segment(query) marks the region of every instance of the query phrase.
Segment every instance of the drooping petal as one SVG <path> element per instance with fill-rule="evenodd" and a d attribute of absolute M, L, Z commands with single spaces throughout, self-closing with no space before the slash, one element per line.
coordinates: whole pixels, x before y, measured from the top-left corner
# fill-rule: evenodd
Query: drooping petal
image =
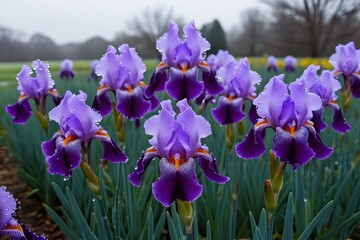
<path fill-rule="evenodd" d="M 181 70 L 174 68 L 170 68 L 169 73 L 169 81 L 167 81 L 165 86 L 167 91 L 171 97 L 175 99 L 180 100 L 185 98 L 189 100 L 193 100 L 201 94 L 204 88 L 204 83 L 197 80 L 198 76 L 198 69 L 194 68 L 187 70 L 184 74 Z"/>
<path fill-rule="evenodd" d="M 356 98 L 360 98 L 360 73 L 359 76 L 352 76 L 352 81 L 351 79 L 350 87 L 352 95 Z"/>
<path fill-rule="evenodd" d="M 169 207 L 171 203 L 177 199 L 184 201 L 194 202 L 201 195 L 203 188 L 198 182 L 195 169 L 195 164 L 194 159 L 191 158 L 181 165 L 178 171 L 176 169 L 174 165 L 170 163 L 164 157 L 160 161 L 160 176 L 158 180 L 152 184 L 152 188 L 154 196 L 154 198 L 166 207 Z"/>
<path fill-rule="evenodd" d="M 262 126 L 256 128 L 256 130 L 255 131 L 255 126 L 252 128 L 250 130 L 247 134 L 244 140 L 236 145 L 235 148 L 236 154 L 241 158 L 245 159 L 245 160 L 258 158 L 259 157 L 263 154 L 265 153 L 266 149 L 264 142 L 265 132 L 266 128 L 271 127 L 267 124 L 263 124 Z"/>
<path fill-rule="evenodd" d="M 210 180 L 215 182 L 218 183 L 223 184 L 230 180 L 229 179 L 228 177 L 222 175 L 218 172 L 216 162 L 213 156 L 203 147 L 198 149 L 194 158 L 198 157 L 199 159 L 199 164 L 203 171 L 205 176 Z"/>
<path fill-rule="evenodd" d="M 32 232 L 30 228 L 24 224 L 21 224 L 21 226 L 24 232 L 24 234 L 27 240 L 47 240 L 48 238 L 44 235 L 39 236 L 34 233 L 35 232 Z"/>
<path fill-rule="evenodd" d="M 111 100 L 107 92 L 102 92 L 104 93 L 98 94 L 95 97 L 92 105 L 92 109 L 93 108 L 100 112 L 100 113 L 103 117 L 108 115 L 111 111 L 112 109 Z"/>
<path fill-rule="evenodd" d="M 314 128 L 310 126 L 306 126 L 306 127 L 309 132 L 308 140 L 310 148 L 315 152 L 315 158 L 322 160 L 328 157 L 333 153 L 333 149 L 328 147 L 323 144 L 319 135 L 315 130 Z"/>
<path fill-rule="evenodd" d="M 74 79 L 75 75 L 76 74 L 72 71 L 66 70 L 61 70 L 59 75 L 60 77 L 60 79 Z"/>
<path fill-rule="evenodd" d="M 67 142 L 62 136 L 58 136 L 55 141 L 56 147 L 52 155 L 50 155 L 52 148 L 53 150 L 54 139 L 50 139 L 49 141 L 42 143 L 42 149 L 46 158 L 47 163 L 49 164 L 48 171 L 51 174 L 58 174 L 67 177 L 71 176 L 71 171 L 79 166 L 81 161 L 81 140 L 79 139 L 72 140 Z"/>
<path fill-rule="evenodd" d="M 220 96 L 218 102 L 218 106 L 215 108 L 211 110 L 213 116 L 216 121 L 221 125 L 226 124 L 236 123 L 240 121 L 245 118 L 246 114 L 242 111 L 243 105 L 243 99 L 239 98 L 230 100 L 224 96 Z"/>
<path fill-rule="evenodd" d="M 249 119 L 251 123 L 255 125 L 259 117 L 257 113 L 257 110 L 255 105 L 251 102 L 251 104 L 249 112 Z"/>
<path fill-rule="evenodd" d="M 147 87 L 144 92 L 144 96 L 147 98 L 149 98 L 154 95 L 155 92 L 159 91 L 163 91 L 165 88 L 165 83 L 168 81 L 167 70 L 165 69 L 161 71 L 154 71 L 151 77 L 149 85 Z"/>
<path fill-rule="evenodd" d="M 327 124 L 322 120 L 324 111 L 325 110 L 324 107 L 322 107 L 318 110 L 317 111 L 313 111 L 313 118 L 312 116 L 311 120 L 314 124 L 314 128 L 315 128 L 317 132 L 322 132 L 327 126 Z"/>
<path fill-rule="evenodd" d="M 27 99 L 22 101 L 21 101 L 14 103 L 16 104 L 6 106 L 6 110 L 11 117 L 13 118 L 12 121 L 15 124 L 22 124 L 29 119 L 32 113 L 32 110 L 30 105 Z"/>
<path fill-rule="evenodd" d="M 62 96 L 58 93 L 56 89 L 52 88 L 54 89 L 50 89 L 48 92 L 48 94 L 52 97 L 53 101 L 56 106 L 59 105 L 60 101 L 62 100 Z"/>
<path fill-rule="evenodd" d="M 151 106 L 151 102 L 150 101 L 145 99 L 144 96 L 143 90 L 140 86 L 136 86 L 131 92 L 127 90 L 121 90 L 119 88 L 116 92 L 116 98 L 117 102 L 116 109 L 127 118 L 131 119 L 138 118 L 142 118 L 149 110 Z"/>
<path fill-rule="evenodd" d="M 331 127 L 336 131 L 340 133 L 344 133 L 348 132 L 351 128 L 351 127 L 344 118 L 342 114 L 342 112 L 340 108 L 334 108 L 333 106 L 333 120 L 331 124 Z"/>
<path fill-rule="evenodd" d="M 128 178 L 130 182 L 131 183 L 135 186 L 139 187 L 141 183 L 141 178 L 143 174 L 149 165 L 151 161 L 152 160 L 157 157 L 160 158 L 161 158 L 159 154 L 156 150 L 155 148 L 148 148 L 137 161 L 136 167 L 134 172 L 128 175 Z"/>
<path fill-rule="evenodd" d="M 98 134 L 94 137 L 100 139 L 103 149 L 103 153 L 101 159 L 102 160 L 107 160 L 113 163 L 124 163 L 128 161 L 128 158 L 124 153 L 110 137 L 105 133 L 100 133 L 102 134 Z"/>
<path fill-rule="evenodd" d="M 216 72 L 212 71 L 206 72 L 207 71 L 203 71 L 202 74 L 202 79 L 204 83 L 204 87 L 206 92 L 209 94 L 214 95 L 216 95 L 222 92 L 223 90 L 223 88 L 216 78 Z"/>
<path fill-rule="evenodd" d="M 273 151 L 275 155 L 285 162 L 293 165 L 294 170 L 296 170 L 299 164 L 304 165 L 310 161 L 315 155 L 315 152 L 309 147 L 308 138 L 309 134 L 308 130 L 304 127 L 302 127 L 296 131 L 293 136 L 289 131 L 285 131 L 278 126 L 276 129 L 276 134 L 274 140 Z"/>

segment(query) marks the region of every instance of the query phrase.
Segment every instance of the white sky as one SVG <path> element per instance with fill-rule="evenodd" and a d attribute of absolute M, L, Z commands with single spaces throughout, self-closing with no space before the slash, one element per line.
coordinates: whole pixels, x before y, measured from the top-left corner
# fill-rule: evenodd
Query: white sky
<path fill-rule="evenodd" d="M 79 42 L 94 36 L 100 36 L 108 40 L 112 40 L 117 32 L 123 31 L 126 32 L 126 22 L 130 21 L 133 17 L 140 14 L 147 8 L 172 8 L 174 15 L 181 16 L 187 21 L 194 19 L 197 27 L 199 28 L 205 23 L 211 22 L 215 17 L 219 20 L 225 30 L 229 29 L 233 26 L 240 23 L 240 13 L 247 9 L 257 7 L 263 10 L 267 7 L 258 0 L 184 0 L 177 1 L 165 0 L 53 0 L 0 0 L 0 25 L 25 33 L 26 38 L 35 33 L 42 33 L 50 37 L 56 42 L 61 44 L 71 42 Z"/>

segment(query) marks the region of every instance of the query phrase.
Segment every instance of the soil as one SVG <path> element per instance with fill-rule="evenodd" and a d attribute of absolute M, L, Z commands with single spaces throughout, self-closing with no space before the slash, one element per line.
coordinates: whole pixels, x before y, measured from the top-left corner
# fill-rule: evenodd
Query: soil
<path fill-rule="evenodd" d="M 32 189 L 22 181 L 17 175 L 17 171 L 12 163 L 12 159 L 9 157 L 5 147 L 0 145 L 0 186 L 6 186 L 8 191 L 12 193 L 13 195 L 21 204 L 19 204 L 17 209 L 15 218 L 20 222 L 30 227 L 31 230 L 37 234 L 40 235 L 44 233 L 49 239 L 66 239 L 63 233 L 52 220 L 47 214 L 44 208 L 43 208 L 41 200 L 34 195 L 28 196 Z"/>

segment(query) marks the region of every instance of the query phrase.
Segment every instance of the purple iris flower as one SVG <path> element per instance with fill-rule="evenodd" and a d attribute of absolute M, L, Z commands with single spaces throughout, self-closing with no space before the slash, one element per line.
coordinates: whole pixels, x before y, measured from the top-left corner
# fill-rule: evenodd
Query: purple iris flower
<path fill-rule="evenodd" d="M 103 148 L 102 160 L 108 160 L 113 163 L 126 162 L 127 158 L 121 150 L 117 146 L 104 129 L 98 125 L 102 118 L 100 114 L 92 109 L 85 103 L 87 95 L 81 91 L 78 95 L 73 94 L 68 90 L 60 104 L 49 112 L 50 119 L 55 121 L 60 125 L 60 129 L 49 141 L 43 142 L 41 146 L 47 162 L 49 165 L 48 172 L 51 174 L 58 174 L 67 177 L 71 176 L 71 172 L 80 165 L 81 161 L 82 150 L 87 151 L 93 139 L 98 139 L 101 141 Z"/>
<path fill-rule="evenodd" d="M 44 236 L 37 236 L 26 226 L 17 222 L 13 217 L 15 213 L 17 203 L 13 196 L 8 192 L 4 186 L 0 186 L 0 237 L 6 235 L 12 240 L 21 240 L 25 239 L 32 240 L 44 240 L 48 239 Z"/>
<path fill-rule="evenodd" d="M 277 59 L 273 56 L 272 55 L 268 57 L 267 64 L 267 71 L 272 71 L 277 72 L 278 70 Z"/>
<path fill-rule="evenodd" d="M 140 80 L 144 79 L 144 73 L 146 68 L 141 58 L 139 57 L 134 48 L 129 48 L 128 44 L 122 44 L 119 48 L 120 55 L 116 54 L 116 50 L 113 46 L 109 46 L 106 52 L 96 67 L 96 73 L 101 77 L 100 86 L 97 91 L 97 95 L 94 100 L 93 107 L 97 110 L 104 116 L 108 115 L 111 111 L 111 100 L 107 93 L 110 91 L 116 94 L 116 98 L 117 102 L 116 109 L 127 118 L 131 119 L 143 117 L 147 112 L 155 109 L 159 103 L 158 99 L 154 96 L 149 99 L 144 99 L 144 90 L 146 87 L 145 83 Z"/>
<path fill-rule="evenodd" d="M 204 103 L 206 106 L 209 101 L 214 100 L 214 96 L 222 92 L 223 91 L 223 87 L 222 86 L 218 81 L 216 74 L 217 70 L 224 66 L 228 63 L 232 61 L 236 61 L 235 57 L 232 56 L 228 51 L 220 50 L 219 50 L 217 54 L 210 54 L 207 58 L 207 64 L 208 62 L 210 68 L 210 72 L 203 72 L 204 86 L 205 87 L 203 93 L 196 99 L 196 103 L 200 105 L 200 104 Z"/>
<path fill-rule="evenodd" d="M 181 40 L 178 34 L 179 28 L 177 24 L 173 22 L 170 22 L 167 32 L 158 39 L 156 46 L 159 51 L 162 55 L 162 60 L 155 70 L 151 78 L 149 86 L 145 92 L 147 98 L 151 97 L 157 91 L 161 91 L 165 89 L 172 98 L 179 100 L 185 98 L 192 100 L 199 96 L 204 91 L 204 82 L 208 81 L 209 81 L 210 70 L 209 66 L 204 60 L 203 53 L 210 48 L 210 44 L 206 39 L 202 37 L 200 32 L 196 30 L 193 20 L 182 28 L 185 36 L 183 40 Z M 215 84 L 215 89 L 211 89 L 212 83 L 205 83 L 205 87 L 208 87 L 208 92 L 218 91 L 216 82 Z M 203 72 L 203 82 L 198 81 L 198 68 Z"/>
<path fill-rule="evenodd" d="M 93 60 L 92 62 L 91 60 L 90 67 L 90 78 L 96 80 L 100 79 L 99 78 L 98 74 L 97 76 L 95 69 L 96 71 L 96 67 L 99 62 L 99 60 Z"/>
<path fill-rule="evenodd" d="M 48 65 L 40 60 L 32 61 L 32 67 L 35 72 L 36 76 L 32 77 L 33 72 L 31 68 L 24 65 L 21 70 L 17 76 L 18 84 L 19 84 L 17 88 L 20 93 L 18 100 L 15 104 L 6 106 L 6 110 L 11 117 L 13 118 L 12 122 L 16 124 L 22 124 L 29 119 L 32 113 L 31 107 L 29 103 L 29 99 L 33 99 L 35 101 L 37 110 L 40 113 L 44 116 L 46 115 L 46 98 L 49 94 L 53 99 L 56 105 L 60 102 L 61 98 L 57 91 L 54 87 L 54 81 L 51 77 Z"/>
<path fill-rule="evenodd" d="M 211 126 L 202 116 L 196 115 L 185 99 L 176 103 L 180 113 L 176 115 L 172 108 L 170 100 L 161 102 L 162 109 L 159 114 L 148 119 L 144 125 L 146 134 L 153 136 L 149 141 L 152 146 L 146 150 L 138 161 L 134 172 L 129 175 L 129 181 L 136 186 L 140 186 L 142 176 L 152 159 L 158 157 L 160 159 L 160 176 L 158 180 L 152 184 L 152 189 L 155 199 L 168 208 L 172 202 L 177 199 L 190 202 L 194 201 L 201 195 L 203 187 L 198 182 L 195 167 L 194 157 L 199 159 L 199 164 L 207 178 L 215 182 L 223 184 L 229 180 L 229 178 L 218 173 L 215 160 L 206 146 L 201 145 L 201 138 L 205 138 L 211 134 Z"/>
<path fill-rule="evenodd" d="M 306 90 L 304 78 L 300 78 L 289 85 L 290 92 L 289 96 L 287 86 L 283 81 L 283 74 L 272 78 L 266 86 L 264 90 L 252 103 L 257 106 L 257 112 L 260 117 L 257 122 L 249 132 L 244 141 L 236 145 L 236 152 L 239 157 L 246 159 L 258 158 L 267 150 L 264 144 L 265 130 L 271 127 L 275 132 L 274 144 L 272 149 L 275 155 L 285 162 L 293 165 L 294 171 L 299 164 L 304 165 L 314 157 L 318 159 L 324 159 L 332 154 L 333 149 L 325 146 L 322 142 L 311 121 L 313 114 L 312 112 L 322 108 L 322 102 L 319 96 Z"/>
<path fill-rule="evenodd" d="M 315 93 L 321 98 L 322 102 L 322 106 L 320 109 L 313 112 L 313 116 L 311 120 L 314 124 L 315 129 L 319 132 L 324 130 L 327 125 L 323 122 L 322 118 L 324 111 L 327 106 L 331 107 L 333 110 L 333 121 L 331 125 L 334 130 L 341 133 L 345 133 L 351 129 L 351 126 L 347 123 L 342 114 L 342 112 L 337 102 L 336 103 L 337 98 L 336 91 L 341 90 L 341 85 L 339 81 L 333 77 L 333 72 L 326 70 L 322 72 L 320 78 L 317 74 L 317 71 L 321 68 L 318 66 L 310 65 L 304 72 L 302 76 L 305 80 L 306 88 L 311 92 Z"/>
<path fill-rule="evenodd" d="M 341 44 L 337 46 L 335 52 L 329 59 L 330 62 L 334 67 L 335 72 L 334 73 L 335 76 L 343 75 L 344 79 L 345 86 L 345 90 L 350 89 L 354 97 L 360 98 L 360 50 L 355 49 L 354 42 L 350 42 L 345 45 L 341 45 Z"/>
<path fill-rule="evenodd" d="M 284 67 L 286 72 L 294 72 L 296 71 L 296 67 L 295 65 L 297 61 L 298 60 L 294 57 L 290 55 L 289 55 L 284 58 L 285 67 L 284 65 Z"/>
<path fill-rule="evenodd" d="M 60 65 L 60 79 L 74 79 L 75 75 L 74 71 L 73 70 L 73 62 L 71 60 L 67 59 L 66 59 L 62 61 Z"/>
<path fill-rule="evenodd" d="M 245 113 L 243 112 L 245 99 L 252 101 L 256 96 L 256 86 L 261 80 L 260 75 L 250 69 L 250 65 L 246 57 L 238 62 L 237 61 L 233 61 L 229 63 L 225 66 L 221 68 L 217 71 L 217 77 L 222 83 L 224 89 L 221 96 L 219 98 L 218 106 L 212 110 L 212 114 L 215 120 L 220 124 L 228 124 L 235 123 L 241 121 L 245 117 Z M 255 115 L 251 118 L 256 120 L 256 112 L 254 106 L 252 113 Z"/>

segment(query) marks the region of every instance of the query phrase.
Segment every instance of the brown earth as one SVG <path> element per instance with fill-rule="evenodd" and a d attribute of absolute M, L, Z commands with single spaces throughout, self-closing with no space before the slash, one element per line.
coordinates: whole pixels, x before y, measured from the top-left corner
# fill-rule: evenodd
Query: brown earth
<path fill-rule="evenodd" d="M 5 146 L 0 146 L 0 186 L 6 186 L 8 191 L 12 193 L 19 203 L 15 218 L 20 222 L 30 227 L 31 230 L 37 234 L 40 235 L 44 233 L 49 239 L 66 239 L 63 233 L 52 220 L 47 214 L 44 208 L 43 208 L 41 200 L 34 195 L 28 195 L 31 191 L 30 187 L 23 182 L 17 175 L 17 171 L 12 163 L 12 159 L 8 155 Z"/>

